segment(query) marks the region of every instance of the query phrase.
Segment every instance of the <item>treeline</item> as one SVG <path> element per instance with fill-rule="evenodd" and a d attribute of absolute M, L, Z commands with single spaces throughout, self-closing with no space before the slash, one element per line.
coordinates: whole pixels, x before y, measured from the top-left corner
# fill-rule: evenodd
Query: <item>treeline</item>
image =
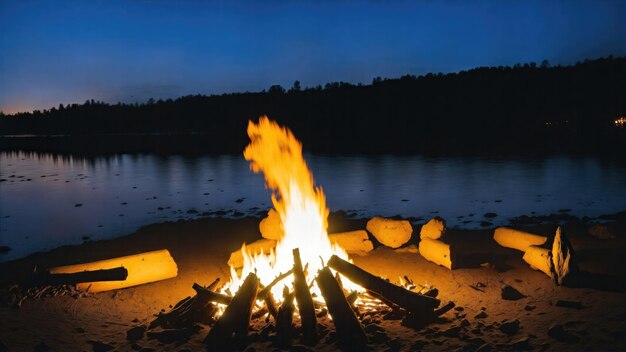
<path fill-rule="evenodd" d="M 375 78 L 369 85 L 338 82 L 303 89 L 297 81 L 288 89 L 274 85 L 266 91 L 205 96 L 199 95 L 157 101 L 151 100 L 143 104 L 110 104 L 93 101 L 26 113 L 0 116 L 0 135 L 64 135 L 56 138 L 0 138 L 0 148 L 48 151 L 89 152 L 241 152 L 247 143 L 246 126 L 248 120 L 266 114 L 292 129 L 308 151 L 335 153 L 493 152 L 618 151 L 626 147 L 626 128 L 619 128 L 613 121 L 626 113 L 626 57 L 582 61 L 572 66 L 551 66 L 545 61 L 539 65 L 533 63 L 506 67 L 482 67 L 450 74 L 407 75 L 396 79 Z"/>

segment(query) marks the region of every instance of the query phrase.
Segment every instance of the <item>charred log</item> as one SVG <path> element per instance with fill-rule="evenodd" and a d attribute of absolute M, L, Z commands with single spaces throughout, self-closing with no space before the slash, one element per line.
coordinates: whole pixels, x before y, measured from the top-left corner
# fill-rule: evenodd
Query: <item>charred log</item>
<path fill-rule="evenodd" d="M 399 306 L 414 314 L 427 313 L 432 312 L 441 302 L 437 299 L 416 293 L 395 285 L 381 278 L 371 274 L 356 266 L 334 255 L 329 260 L 328 265 L 345 276 L 353 282 L 361 286 L 374 295 Z"/>
<path fill-rule="evenodd" d="M 294 277 L 294 292 L 301 320 L 304 344 L 315 345 L 317 342 L 317 323 L 313 301 L 306 278 L 304 273 L 299 251 L 297 248 L 293 249 L 294 263 L 293 271 Z"/>
<path fill-rule="evenodd" d="M 355 350 L 357 351 L 366 350 L 366 345 L 367 337 L 354 312 L 347 300 L 341 288 L 328 267 L 324 267 L 318 274 L 316 281 L 323 296 L 336 329 L 338 341 L 344 350 Z"/>
<path fill-rule="evenodd" d="M 204 341 L 209 351 L 221 351 L 231 349 L 242 343 L 247 335 L 251 314 L 258 292 L 259 280 L 254 273 L 250 273 L 246 278 L 243 283 L 222 315 L 216 322 Z"/>

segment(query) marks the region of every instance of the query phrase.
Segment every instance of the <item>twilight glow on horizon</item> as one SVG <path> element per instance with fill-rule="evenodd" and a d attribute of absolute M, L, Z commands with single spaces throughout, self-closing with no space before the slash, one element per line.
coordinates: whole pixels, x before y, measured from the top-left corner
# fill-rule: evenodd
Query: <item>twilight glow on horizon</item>
<path fill-rule="evenodd" d="M 143 102 L 150 98 L 174 98 L 191 94 L 218 94 L 230 92 L 259 91 L 279 83 L 288 89 L 296 79 L 305 87 L 335 81 L 370 83 L 373 77 L 398 77 L 405 74 L 421 75 L 430 72 L 452 72 L 480 66 L 495 66 L 549 60 L 551 64 L 572 64 L 577 61 L 611 55 L 626 56 L 626 1 L 613 0 L 579 1 L 403 1 L 393 2 L 303 1 L 235 2 L 217 1 L 0 1 L 0 111 L 7 113 L 40 109 L 92 99 L 108 102 Z"/>

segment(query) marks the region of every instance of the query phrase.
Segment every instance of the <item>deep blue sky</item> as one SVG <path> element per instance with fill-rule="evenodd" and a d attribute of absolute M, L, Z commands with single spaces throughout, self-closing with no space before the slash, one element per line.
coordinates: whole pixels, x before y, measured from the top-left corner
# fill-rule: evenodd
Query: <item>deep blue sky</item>
<path fill-rule="evenodd" d="M 360 2 L 346 1 L 291 2 L 120 1 L 28 1 L 0 0 L 0 109 L 8 113 L 84 101 L 91 98 L 108 102 L 130 102 L 200 93 L 209 94 L 239 91 L 257 91 L 278 83 L 288 88 L 297 79 L 307 86 L 339 81 L 370 83 L 374 76 L 395 77 L 402 75 L 457 71 L 478 66 L 504 65 L 548 59 L 552 63 L 570 64 L 583 59 L 610 55 L 626 55 L 626 1 L 539 1 L 400 1 L 389 3 L 381 1 Z"/>

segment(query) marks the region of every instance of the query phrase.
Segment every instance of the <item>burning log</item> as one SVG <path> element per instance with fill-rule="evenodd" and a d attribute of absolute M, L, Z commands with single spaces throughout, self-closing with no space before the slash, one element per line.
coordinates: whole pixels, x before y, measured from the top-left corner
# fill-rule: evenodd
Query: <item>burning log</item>
<path fill-rule="evenodd" d="M 113 281 L 104 281 L 86 282 L 77 284 L 78 290 L 85 290 L 89 289 L 90 292 L 99 292 L 130 287 L 138 285 L 172 278 L 177 276 L 177 266 L 167 249 L 143 253 L 88 263 L 56 267 L 49 270 L 51 274 L 64 274 L 111 269 L 122 267 L 126 268 L 128 272 L 128 276 L 125 280 Z"/>
<path fill-rule="evenodd" d="M 552 260 L 552 256 L 550 250 L 545 248 L 534 246 L 528 246 L 522 259 L 529 264 L 532 269 L 541 271 L 553 279 L 555 274 L 553 265 Z"/>
<path fill-rule="evenodd" d="M 540 246 L 546 243 L 548 237 L 533 234 L 505 227 L 498 227 L 494 233 L 494 240 L 502 246 L 519 250 L 523 252 L 530 246 Z"/>
<path fill-rule="evenodd" d="M 199 296 L 202 296 L 202 299 L 208 302 L 212 302 L 219 303 L 225 305 L 229 305 L 232 301 L 232 297 L 221 293 L 215 292 L 208 288 L 204 288 L 196 283 L 194 283 L 192 287 L 196 291 Z"/>
<path fill-rule="evenodd" d="M 374 294 L 403 308 L 410 312 L 418 314 L 425 312 L 433 312 L 431 311 L 440 305 L 440 300 L 416 293 L 395 285 L 379 277 L 373 275 L 333 254 L 327 265 L 339 272 L 353 282 L 368 290 Z"/>
<path fill-rule="evenodd" d="M 405 220 L 396 220 L 375 216 L 367 222 L 366 229 L 383 245 L 393 248 L 398 248 L 410 240 L 413 230 L 409 221 Z"/>
<path fill-rule="evenodd" d="M 262 253 L 267 254 L 271 252 L 276 246 L 276 240 L 262 239 L 256 241 L 249 244 L 245 244 L 239 249 L 231 253 L 230 257 L 228 261 L 228 265 L 234 268 L 242 268 L 244 263 L 243 254 L 243 250 L 251 255 L 257 255 Z"/>
<path fill-rule="evenodd" d="M 423 238 L 419 244 L 419 251 L 422 256 L 429 261 L 434 263 L 445 267 L 449 269 L 454 269 L 457 264 L 456 256 L 453 247 L 439 240 L 427 238 Z"/>
<path fill-rule="evenodd" d="M 325 267 L 319 271 L 316 281 L 323 296 L 336 329 L 339 344 L 346 350 L 354 350 L 359 351 L 366 350 L 366 345 L 367 337 L 354 312 L 350 305 L 346 299 L 341 288 L 328 267 Z"/>
<path fill-rule="evenodd" d="M 27 279 L 22 285 L 25 287 L 33 287 L 53 285 L 74 285 L 87 282 L 114 281 L 125 280 L 128 276 L 128 271 L 123 267 L 116 268 L 90 271 L 84 271 L 72 273 L 52 273 L 48 272 L 36 274 L 32 277 Z"/>
<path fill-rule="evenodd" d="M 304 342 L 307 344 L 314 345 L 317 341 L 317 323 L 313 301 L 310 292 L 302 266 L 299 249 L 293 249 L 294 263 L 293 271 L 294 277 L 294 291 L 295 297 L 298 307 L 302 325 Z"/>
<path fill-rule="evenodd" d="M 209 350 L 221 351 L 226 349 L 233 344 L 242 341 L 247 335 L 252 308 L 255 302 L 259 285 L 259 280 L 255 274 L 251 273 L 246 278 L 243 283 L 222 315 L 217 321 L 207 336 L 204 341 Z"/>
<path fill-rule="evenodd" d="M 285 285 L 283 292 L 283 302 L 279 308 L 276 320 L 276 326 L 278 341 L 278 345 L 284 348 L 290 346 L 293 338 L 293 316 L 295 308 L 294 303 L 294 293 L 289 291 L 289 290 Z"/>
<path fill-rule="evenodd" d="M 339 246 L 348 253 L 362 255 L 373 250 L 373 245 L 369 238 L 367 232 L 363 230 L 356 230 L 358 231 L 353 231 L 331 234 L 328 235 L 332 244 L 340 245 Z"/>

